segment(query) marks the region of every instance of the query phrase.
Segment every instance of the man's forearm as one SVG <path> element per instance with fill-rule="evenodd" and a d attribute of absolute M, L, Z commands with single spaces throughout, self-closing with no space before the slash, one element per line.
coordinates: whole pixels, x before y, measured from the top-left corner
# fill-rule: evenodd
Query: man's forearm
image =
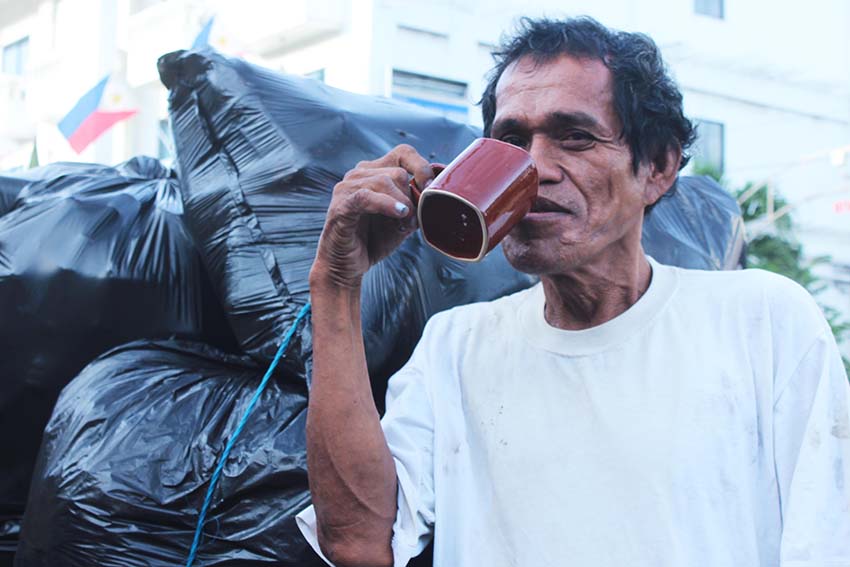
<path fill-rule="evenodd" d="M 311 493 L 317 516 L 320 546 L 331 560 L 340 565 L 379 564 L 392 564 L 390 544 L 397 505 L 397 489 L 395 467 L 379 422 L 379 416 L 372 397 L 363 344 L 360 316 L 360 291 L 312 282 L 314 363 L 307 424 L 307 451 Z"/>

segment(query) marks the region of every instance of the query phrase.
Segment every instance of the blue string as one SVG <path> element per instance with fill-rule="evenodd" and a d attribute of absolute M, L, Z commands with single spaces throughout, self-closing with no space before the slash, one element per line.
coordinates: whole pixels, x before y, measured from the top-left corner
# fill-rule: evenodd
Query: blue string
<path fill-rule="evenodd" d="M 200 512 L 194 535 L 194 538 L 185 567 L 191 567 L 197 553 L 206 515 L 216 486 L 226 461 L 232 448 L 256 405 L 269 379 L 289 344 L 299 324 L 310 313 L 311 305 L 308 301 L 302 308 L 286 334 L 274 358 L 249 404 L 238 425 L 227 444 L 220 458 L 217 466 L 212 476 L 208 490 Z"/>

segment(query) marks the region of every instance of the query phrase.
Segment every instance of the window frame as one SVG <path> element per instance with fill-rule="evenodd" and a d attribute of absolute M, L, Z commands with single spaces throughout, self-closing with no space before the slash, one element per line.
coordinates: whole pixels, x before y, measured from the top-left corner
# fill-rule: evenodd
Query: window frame
<path fill-rule="evenodd" d="M 27 35 L 3 46 L 2 53 L 2 60 L 0 60 L 0 70 L 4 75 L 19 76 L 23 76 L 27 73 L 27 68 L 29 52 L 30 37 Z M 13 61 L 12 65 L 8 65 L 8 61 Z"/>

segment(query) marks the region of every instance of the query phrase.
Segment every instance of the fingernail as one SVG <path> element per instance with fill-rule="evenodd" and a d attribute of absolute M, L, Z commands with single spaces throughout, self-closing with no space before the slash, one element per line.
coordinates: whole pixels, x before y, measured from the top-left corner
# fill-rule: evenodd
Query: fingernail
<path fill-rule="evenodd" d="M 398 214 L 398 215 L 403 217 L 407 215 L 409 210 L 407 206 L 400 202 L 396 202 L 395 205 L 395 209 Z"/>

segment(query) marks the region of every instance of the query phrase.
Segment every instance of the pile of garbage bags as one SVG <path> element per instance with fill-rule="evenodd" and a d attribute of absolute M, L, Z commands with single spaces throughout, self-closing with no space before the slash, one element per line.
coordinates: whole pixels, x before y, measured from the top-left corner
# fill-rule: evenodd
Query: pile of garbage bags
<path fill-rule="evenodd" d="M 284 75 L 206 51 L 170 53 L 159 61 L 160 78 L 168 88 L 179 175 L 150 158 L 137 158 L 114 168 L 74 164 L 48 166 L 29 179 L 0 177 L 0 304 L 6 322 L 0 331 L 0 419 L 7 448 L 0 484 L 0 520 L 13 525 L 25 514 L 20 534 L 12 527 L 7 540 L 18 540 L 17 566 L 162 565 L 184 564 L 213 469 L 285 333 L 309 297 L 308 276 L 333 186 L 359 161 L 378 157 L 399 143 L 409 143 L 432 161 L 448 162 L 480 133 L 475 129 L 399 102 L 341 92 L 313 80 Z M 309 322 L 298 331 L 226 463 L 207 516 L 196 565 L 322 565 L 295 529 L 294 515 L 309 503 L 304 432 L 312 356 Z M 370 270 L 364 282 L 362 312 L 368 365 L 376 401 L 382 409 L 387 378 L 407 360 L 430 315 L 459 304 L 492 299 L 531 286 L 535 280 L 510 268 L 499 248 L 477 264 L 460 263 L 437 253 L 415 233 L 393 254 Z M 682 178 L 677 193 L 658 204 L 646 221 L 645 247 L 658 261 L 708 269 L 733 269 L 742 261 L 743 225 L 737 204 L 718 186 L 706 178 Z"/>
<path fill-rule="evenodd" d="M 137 158 L 115 167 L 84 164 L 56 164 L 28 172 L 26 177 L 4 177 L 0 180 L 1 194 L 15 193 L 0 221 L 0 380 L 0 502 L 0 539 L 6 548 L 14 546 L 42 434 L 61 390 L 94 358 L 111 348 L 139 338 L 181 338 L 201 340 L 227 348 L 235 343 L 192 240 L 182 221 L 182 203 L 175 175 L 152 158 Z"/>

